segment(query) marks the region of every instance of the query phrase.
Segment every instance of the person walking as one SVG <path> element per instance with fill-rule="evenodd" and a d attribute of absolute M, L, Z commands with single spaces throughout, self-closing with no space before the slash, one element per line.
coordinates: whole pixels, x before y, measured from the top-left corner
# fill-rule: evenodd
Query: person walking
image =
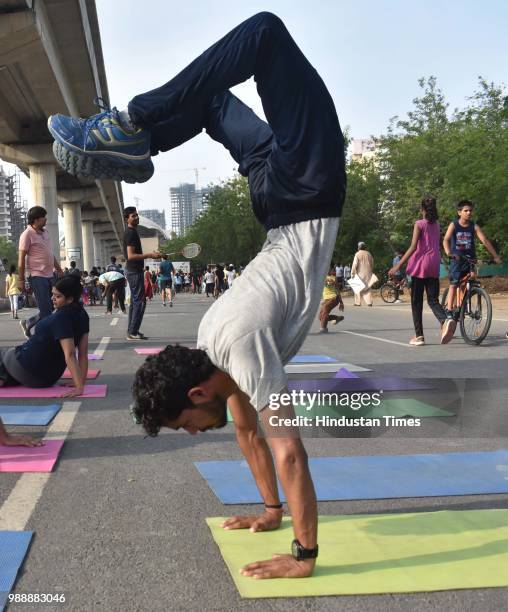
<path fill-rule="evenodd" d="M 206 297 L 209 297 L 214 294 L 214 289 L 215 277 L 212 271 L 211 266 L 208 266 L 206 271 L 204 275 L 205 289 Z"/>
<path fill-rule="evenodd" d="M 396 276 L 407 261 L 406 273 L 411 276 L 411 304 L 415 335 L 408 343 L 413 346 L 421 346 L 425 345 L 422 316 L 424 291 L 426 292 L 428 304 L 441 326 L 441 344 L 447 344 L 452 338 L 455 327 L 453 319 L 448 318 L 444 309 L 439 302 L 440 240 L 440 226 L 438 222 L 437 200 L 431 196 L 426 196 L 421 203 L 421 219 L 417 220 L 414 225 L 411 245 L 406 252 L 394 266 L 389 270 L 389 274 Z"/>
<path fill-rule="evenodd" d="M 152 300 L 153 296 L 152 281 L 152 274 L 151 274 L 149 266 L 145 266 L 144 273 L 144 286 L 145 300 L 147 299 Z"/>
<path fill-rule="evenodd" d="M 358 276 L 365 285 L 365 288 L 358 292 L 354 292 L 354 306 L 361 306 L 362 297 L 368 307 L 372 307 L 373 303 L 372 296 L 371 287 L 374 282 L 373 277 L 374 261 L 371 253 L 366 250 L 366 244 L 363 242 L 358 242 L 358 250 L 354 257 L 353 263 L 351 269 L 351 276 Z"/>
<path fill-rule="evenodd" d="M 344 287 L 344 268 L 343 264 L 339 262 L 335 267 L 335 273 L 338 283 L 339 290 L 342 290 Z"/>
<path fill-rule="evenodd" d="M 140 332 L 140 328 L 146 306 L 146 300 L 144 286 L 144 258 L 160 259 L 161 254 L 157 252 L 143 254 L 141 246 L 141 241 L 137 228 L 139 224 L 139 217 L 136 207 L 131 206 L 124 209 L 124 216 L 127 226 L 124 235 L 124 249 L 126 277 L 130 290 L 130 301 L 128 319 L 128 327 L 126 339 L 130 340 L 139 340 L 146 339 L 146 336 Z"/>
<path fill-rule="evenodd" d="M 47 212 L 42 206 L 35 206 L 29 209 L 27 217 L 28 226 L 21 235 L 19 241 L 19 251 L 18 264 L 20 288 L 24 288 L 26 264 L 30 272 L 30 281 L 37 304 L 39 312 L 30 318 L 20 320 L 21 327 L 26 338 L 30 338 L 32 329 L 38 322 L 52 313 L 53 309 L 51 293 L 54 282 L 54 269 L 62 277 L 63 271 L 57 259 L 54 255 L 50 237 L 45 228 L 47 221 Z"/>
<path fill-rule="evenodd" d="M 165 308 L 166 304 L 167 297 L 169 297 L 169 304 L 171 308 L 173 306 L 172 283 L 172 274 L 174 274 L 174 267 L 172 262 L 168 258 L 168 254 L 162 254 L 162 260 L 160 264 L 159 275 L 160 273 L 160 289 L 163 307 L 164 306 Z"/>
<path fill-rule="evenodd" d="M 18 319 L 18 307 L 19 297 L 21 293 L 19 286 L 20 285 L 19 276 L 16 272 L 16 265 L 11 265 L 8 273 L 5 280 L 6 280 L 5 294 L 9 299 L 11 312 L 13 319 Z"/>

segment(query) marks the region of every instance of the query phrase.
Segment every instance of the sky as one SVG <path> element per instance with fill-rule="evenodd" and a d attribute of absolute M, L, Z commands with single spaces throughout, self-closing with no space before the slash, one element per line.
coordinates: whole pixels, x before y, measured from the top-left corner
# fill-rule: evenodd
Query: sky
<path fill-rule="evenodd" d="M 262 10 L 268 10 L 281 17 L 301 49 L 322 77 L 333 98 L 341 124 L 356 139 L 385 133 L 391 116 L 404 116 L 412 108 L 412 101 L 419 93 L 418 78 L 434 75 L 451 108 L 463 107 L 476 89 L 479 75 L 499 85 L 508 82 L 506 63 L 508 56 L 508 3 L 504 0 L 487 0 L 480 2 L 469 0 L 299 0 L 275 0 L 264 2 L 253 0 L 142 0 L 96 0 L 111 104 L 123 110 L 133 96 L 161 85 L 175 75 L 198 55 L 241 21 Z M 125 205 L 133 205 L 138 197 L 139 209 L 154 208 L 169 210 L 169 187 L 184 182 L 195 182 L 194 168 L 199 168 L 199 186 L 220 182 L 233 176 L 237 166 L 226 150 L 203 133 L 184 145 L 154 158 L 155 175 L 148 183 L 123 186 Z M 234 88 L 233 92 L 260 115 L 264 117 L 254 84 L 251 80 Z M 25 197 L 30 200 L 30 193 L 25 189 Z"/>

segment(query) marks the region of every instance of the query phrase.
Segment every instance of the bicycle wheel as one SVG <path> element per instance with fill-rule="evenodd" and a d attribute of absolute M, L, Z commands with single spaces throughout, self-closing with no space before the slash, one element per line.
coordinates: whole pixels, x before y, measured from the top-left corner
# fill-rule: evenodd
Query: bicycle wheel
<path fill-rule="evenodd" d="M 386 283 L 381 286 L 380 291 L 380 295 L 384 302 L 389 303 L 393 303 L 397 300 L 397 296 L 395 288 L 391 283 Z"/>
<path fill-rule="evenodd" d="M 446 288 L 443 292 L 441 299 L 441 305 L 444 309 L 445 308 L 447 307 L 447 303 L 449 288 Z"/>
<path fill-rule="evenodd" d="M 492 320 L 492 304 L 491 299 L 487 292 L 482 287 L 472 287 L 470 294 L 470 300 L 466 295 L 462 303 L 460 311 L 460 328 L 461 334 L 466 343 L 473 345 L 479 345 L 486 337 L 489 331 Z M 470 301 L 470 308 L 467 306 Z"/>

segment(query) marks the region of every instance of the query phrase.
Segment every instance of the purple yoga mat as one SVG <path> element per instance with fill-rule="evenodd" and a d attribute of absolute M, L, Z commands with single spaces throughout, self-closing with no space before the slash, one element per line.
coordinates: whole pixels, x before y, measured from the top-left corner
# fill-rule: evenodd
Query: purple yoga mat
<path fill-rule="evenodd" d="M 59 385 L 46 388 L 30 388 L 22 386 L 4 387 L 0 387 L 0 398 L 61 398 L 63 394 L 69 387 Z M 106 397 L 107 391 L 107 385 L 103 384 L 97 385 L 85 385 L 84 393 L 77 397 L 84 398 L 102 398 Z"/>
<path fill-rule="evenodd" d="M 50 472 L 53 468 L 65 440 L 47 440 L 43 446 L 39 447 L 14 447 L 0 446 L 0 473 L 13 472 Z"/>
<path fill-rule="evenodd" d="M 360 377 L 346 368 L 340 368 L 336 373 L 333 378 L 338 379 L 357 379 Z"/>
<path fill-rule="evenodd" d="M 294 379 L 288 381 L 288 387 L 289 391 L 296 390 L 303 390 L 309 392 L 347 392 L 370 391 L 399 391 L 429 389 L 434 387 L 424 382 L 393 377 L 384 377 L 382 378 L 358 378 L 354 379 L 344 378 L 321 379 L 313 380 L 302 380 Z"/>

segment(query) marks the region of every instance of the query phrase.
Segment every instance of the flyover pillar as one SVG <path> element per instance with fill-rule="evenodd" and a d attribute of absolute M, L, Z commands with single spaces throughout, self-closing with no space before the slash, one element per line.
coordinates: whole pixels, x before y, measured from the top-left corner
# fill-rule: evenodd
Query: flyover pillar
<path fill-rule="evenodd" d="M 95 251 L 94 242 L 93 225 L 93 221 L 86 220 L 88 221 L 82 221 L 82 231 L 83 253 L 83 269 L 89 272 L 95 264 Z"/>
<path fill-rule="evenodd" d="M 64 202 L 62 206 L 63 210 L 64 224 L 64 230 L 66 253 L 66 265 L 69 266 L 71 261 L 75 261 L 78 269 L 83 271 L 83 247 L 82 230 L 81 207 L 81 202 L 77 201 L 75 202 Z"/>
<path fill-rule="evenodd" d="M 32 196 L 33 203 L 46 209 L 47 213 L 47 222 L 46 227 L 51 239 L 53 251 L 56 257 L 57 261 L 60 261 L 59 244 L 58 215 L 57 196 L 56 173 L 56 166 L 52 163 L 38 163 L 29 165 L 29 171 Z"/>

